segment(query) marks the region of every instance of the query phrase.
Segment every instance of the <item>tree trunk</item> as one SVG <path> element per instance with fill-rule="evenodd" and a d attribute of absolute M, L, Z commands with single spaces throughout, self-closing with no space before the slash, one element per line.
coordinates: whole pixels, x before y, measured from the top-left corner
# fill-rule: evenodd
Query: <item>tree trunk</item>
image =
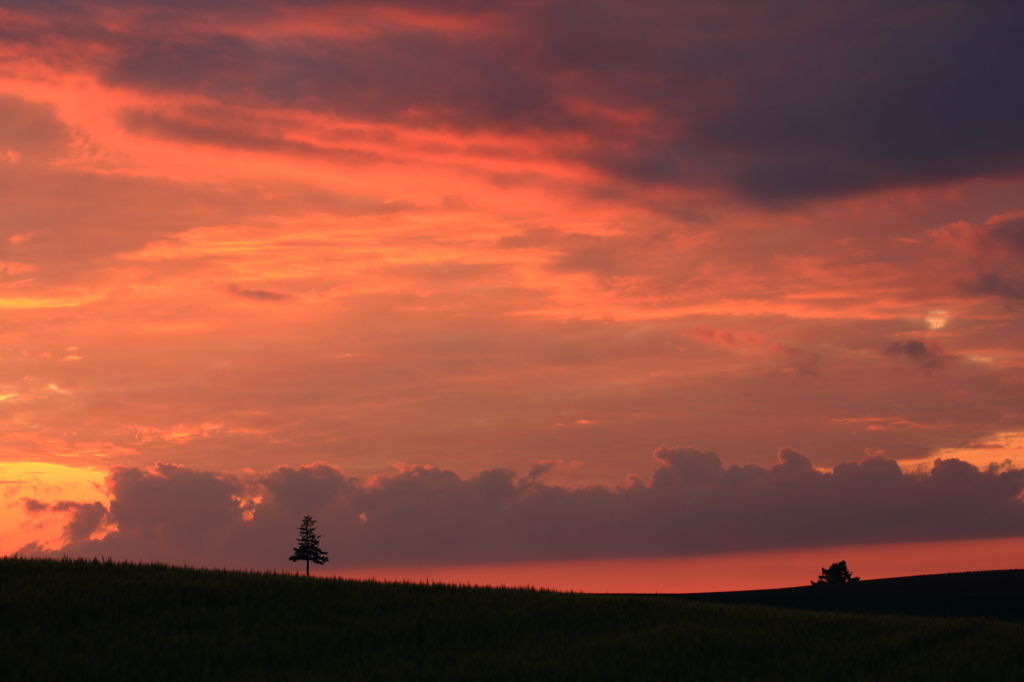
<path fill-rule="evenodd" d="M 309 560 L 306 560 L 306 572 L 307 578 L 309 575 Z"/>

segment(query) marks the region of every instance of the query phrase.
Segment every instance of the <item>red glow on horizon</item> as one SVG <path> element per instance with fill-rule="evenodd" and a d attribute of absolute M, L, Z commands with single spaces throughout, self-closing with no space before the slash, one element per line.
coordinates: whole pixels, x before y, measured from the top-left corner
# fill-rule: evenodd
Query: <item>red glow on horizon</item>
<path fill-rule="evenodd" d="M 817 578 L 821 568 L 845 559 L 854 574 L 864 580 L 919 575 L 1024 568 L 1024 538 L 1001 538 L 997 539 L 832 547 L 740 553 L 709 556 L 508 563 L 458 566 L 414 566 L 320 571 L 318 575 L 355 579 L 372 579 L 390 582 L 402 581 L 500 587 L 529 587 L 559 591 L 591 593 L 696 593 L 771 589 L 804 586 Z"/>

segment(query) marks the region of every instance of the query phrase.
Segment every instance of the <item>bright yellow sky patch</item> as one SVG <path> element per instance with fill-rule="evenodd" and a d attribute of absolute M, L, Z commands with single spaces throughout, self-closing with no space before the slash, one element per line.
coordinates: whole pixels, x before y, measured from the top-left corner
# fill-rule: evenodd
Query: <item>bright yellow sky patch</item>
<path fill-rule="evenodd" d="M 41 462 L 0 462 L 0 555 L 9 555 L 33 540 L 46 547 L 59 546 L 66 513 L 42 512 L 30 515 L 25 509 L 24 500 L 31 499 L 48 504 L 60 501 L 87 503 L 99 501 L 105 503 L 109 499 L 105 491 L 106 470 L 93 468 L 81 468 Z"/>

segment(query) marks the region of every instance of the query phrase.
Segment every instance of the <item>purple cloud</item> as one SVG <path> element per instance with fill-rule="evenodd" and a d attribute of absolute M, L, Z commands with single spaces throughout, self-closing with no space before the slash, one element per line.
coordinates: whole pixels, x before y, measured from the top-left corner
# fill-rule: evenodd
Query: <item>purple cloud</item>
<path fill-rule="evenodd" d="M 1015 536 L 1024 533 L 1024 471 L 993 466 L 983 469 L 955 459 L 937 460 L 929 473 L 904 473 L 894 460 L 878 457 L 839 465 L 830 472 L 816 471 L 807 457 L 791 448 L 779 451 L 779 464 L 768 470 L 757 466 L 725 467 L 714 452 L 661 446 L 654 454 L 659 463 L 648 485 L 634 476 L 626 486 L 573 488 L 546 485 L 529 476 L 519 480 L 511 469 L 493 469 L 465 479 L 449 470 L 427 466 L 405 467 L 393 474 L 363 481 L 323 463 L 297 468 L 281 467 L 248 481 L 161 463 L 150 469 L 120 468 L 111 476 L 112 501 L 107 519 L 119 528 L 100 540 L 86 540 L 101 510 L 90 510 L 67 535 L 69 542 L 60 552 L 211 565 L 270 568 L 284 566 L 298 520 L 307 513 L 317 518 L 325 546 L 339 567 L 687 555 L 794 547 Z"/>
<path fill-rule="evenodd" d="M 251 289 L 243 288 L 236 284 L 229 284 L 228 291 L 237 296 L 253 300 L 264 301 L 282 301 L 292 299 L 293 295 L 259 289 Z"/>
<path fill-rule="evenodd" d="M 936 343 L 928 343 L 914 339 L 904 341 L 892 341 L 884 350 L 884 354 L 889 356 L 906 358 L 926 370 L 936 369 L 945 366 L 952 358 Z"/>

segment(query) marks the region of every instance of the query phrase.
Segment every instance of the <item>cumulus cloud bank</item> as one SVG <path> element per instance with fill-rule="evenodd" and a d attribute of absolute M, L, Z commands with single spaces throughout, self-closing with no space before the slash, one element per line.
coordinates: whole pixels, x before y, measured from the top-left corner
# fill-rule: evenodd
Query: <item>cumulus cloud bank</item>
<path fill-rule="evenodd" d="M 113 500 L 105 512 L 100 504 L 76 507 L 59 553 L 216 566 L 283 568 L 303 514 L 317 518 L 324 548 L 331 553 L 332 567 L 474 563 L 507 561 L 698 555 L 732 551 L 870 543 L 1000 537 L 1024 534 L 1024 470 L 993 464 L 984 470 L 957 459 L 937 459 L 929 472 L 904 473 L 894 460 L 876 456 L 821 472 L 800 451 L 781 449 L 775 467 L 724 466 L 715 452 L 661 446 L 654 454 L 659 463 L 649 483 L 632 476 L 625 486 L 571 488 L 541 483 L 542 467 L 521 479 L 510 469 L 492 469 L 467 478 L 443 468 L 399 465 L 396 472 L 361 481 L 324 462 L 296 468 L 284 466 L 248 478 L 161 463 L 149 468 L 117 468 L 108 478 Z M 100 539 L 87 539 L 105 523 L 118 528 Z M 34 512 L 44 511 L 39 503 L 28 501 Z M 31 544 L 22 553 L 39 553 Z"/>

